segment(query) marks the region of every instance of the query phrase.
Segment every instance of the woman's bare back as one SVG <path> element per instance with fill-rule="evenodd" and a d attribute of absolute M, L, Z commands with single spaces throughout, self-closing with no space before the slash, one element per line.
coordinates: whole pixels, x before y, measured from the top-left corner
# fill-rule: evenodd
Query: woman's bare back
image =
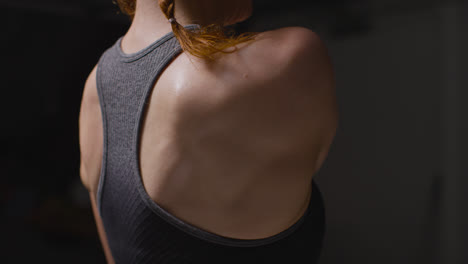
<path fill-rule="evenodd" d="M 311 180 L 325 158 L 335 132 L 337 117 L 331 70 L 326 55 L 321 54 L 319 41 L 313 33 L 303 28 L 285 28 L 262 33 L 254 43 L 243 45 L 239 51 L 226 55 L 210 66 L 184 53 L 178 56 L 164 71 L 156 83 L 151 94 L 141 131 L 140 152 L 140 170 L 146 191 L 155 202 L 178 218 L 200 228 L 222 236 L 243 239 L 254 239 L 268 237 L 279 233 L 295 223 L 303 214 L 307 207 L 311 193 Z M 95 148 L 102 147 L 102 125 L 99 130 L 83 130 L 89 140 L 82 142 L 82 159 L 96 158 L 97 153 L 86 155 L 87 142 Z M 100 163 L 90 161 L 84 181 L 92 190 L 96 190 L 99 177 Z M 92 73 L 90 82 L 89 94 L 93 94 Z M 95 118 L 101 116 L 93 106 Z"/>

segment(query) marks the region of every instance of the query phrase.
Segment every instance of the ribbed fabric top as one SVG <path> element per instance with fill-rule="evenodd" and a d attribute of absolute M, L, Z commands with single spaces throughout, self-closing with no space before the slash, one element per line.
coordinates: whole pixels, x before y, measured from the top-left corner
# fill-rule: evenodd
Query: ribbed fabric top
<path fill-rule="evenodd" d="M 320 253 L 325 229 L 323 199 L 316 185 L 312 180 L 312 196 L 307 210 L 301 219 L 288 229 L 269 238 L 248 240 L 224 237 L 201 229 L 183 221 L 167 212 L 149 197 L 143 185 L 139 164 L 139 138 L 144 110 L 156 81 L 163 71 L 182 51 L 178 42 L 173 33 L 169 32 L 161 38 L 137 53 L 125 54 L 121 49 L 121 36 L 114 45 L 105 51 L 98 62 L 97 77 L 97 86 L 102 113 L 104 140 L 102 165 L 97 198 L 98 208 L 113 257 L 117 263 L 197 264 L 222 263 L 316 263 Z M 184 26 L 191 31 L 200 27 L 195 24 Z"/>

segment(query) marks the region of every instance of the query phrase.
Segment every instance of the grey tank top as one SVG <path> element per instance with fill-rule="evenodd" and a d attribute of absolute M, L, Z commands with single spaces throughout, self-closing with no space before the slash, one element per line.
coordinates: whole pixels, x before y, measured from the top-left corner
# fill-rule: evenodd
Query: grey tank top
<path fill-rule="evenodd" d="M 211 233 L 181 220 L 167 212 L 149 197 L 143 185 L 139 164 L 139 136 L 142 125 L 142 118 L 152 89 L 157 79 L 164 70 L 182 51 L 174 33 L 170 32 L 140 51 L 132 54 L 123 53 L 120 46 L 122 37 L 112 46 L 103 53 L 98 63 L 97 74 L 97 86 L 102 114 L 104 143 L 102 165 L 97 196 L 98 210 L 102 220 L 112 255 L 117 263 L 156 263 L 160 264 L 201 263 L 316 263 L 321 250 L 325 226 L 325 216 L 322 197 L 314 181 L 312 181 L 313 193 L 307 210 L 300 220 L 286 230 L 268 238 L 248 240 L 230 238 Z M 191 31 L 200 27 L 194 24 L 184 26 Z"/>

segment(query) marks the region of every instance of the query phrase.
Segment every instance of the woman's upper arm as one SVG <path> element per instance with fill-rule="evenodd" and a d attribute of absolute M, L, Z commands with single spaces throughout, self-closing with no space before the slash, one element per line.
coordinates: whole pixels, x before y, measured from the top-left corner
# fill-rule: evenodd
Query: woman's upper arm
<path fill-rule="evenodd" d="M 90 193 L 90 198 L 93 212 L 97 228 L 98 233 L 100 238 L 105 255 L 108 264 L 114 264 L 115 262 L 113 258 L 110 250 L 105 232 L 102 221 L 97 206 L 96 197 L 95 193 L 91 192 Z"/>
<path fill-rule="evenodd" d="M 96 73 L 97 67 L 95 67 L 90 74 L 86 82 L 83 93 L 79 119 L 79 135 L 81 160 L 80 163 L 80 175 L 83 185 L 88 189 L 93 212 L 98 232 L 108 264 L 109 263 L 115 263 L 112 257 L 105 233 L 102 221 L 97 206 L 97 189 L 100 175 L 103 151 L 103 131 L 101 110 L 99 100 L 96 83 Z"/>
<path fill-rule="evenodd" d="M 96 84 L 96 66 L 89 76 L 86 82 L 83 93 L 79 118 L 79 132 L 80 154 L 80 175 L 82 183 L 89 191 L 96 192 L 100 174 L 103 150 L 102 151 L 103 139 L 103 130 L 101 112 Z"/>

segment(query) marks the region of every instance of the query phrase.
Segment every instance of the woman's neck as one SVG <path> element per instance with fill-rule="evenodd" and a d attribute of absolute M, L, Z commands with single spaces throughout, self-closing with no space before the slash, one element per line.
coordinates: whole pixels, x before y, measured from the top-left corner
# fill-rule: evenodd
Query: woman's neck
<path fill-rule="evenodd" d="M 242 21 L 250 17 L 252 10 L 252 0 L 233 0 L 229 1 L 211 0 L 174 0 L 175 4 L 175 17 L 179 23 L 183 25 L 192 24 L 207 25 L 215 23 L 220 23 L 226 25 L 234 24 Z M 166 17 L 161 10 L 157 0 L 137 0 L 134 21 L 131 23 L 141 28 L 149 28 L 153 29 L 158 28 L 171 29 L 170 25 L 167 21 Z"/>
<path fill-rule="evenodd" d="M 202 26 L 217 23 L 221 23 L 225 25 L 231 25 L 242 21 L 248 18 L 252 12 L 252 5 L 251 0 L 234 0 L 230 1 L 210 0 L 176 0 L 175 11 L 175 17 L 179 24 L 183 25 L 194 24 L 198 24 Z M 137 50 L 150 44 L 172 30 L 171 25 L 165 15 L 160 8 L 157 0 L 137 0 L 135 15 L 131 25 L 123 41 L 123 46 L 129 47 L 128 50 Z"/>

